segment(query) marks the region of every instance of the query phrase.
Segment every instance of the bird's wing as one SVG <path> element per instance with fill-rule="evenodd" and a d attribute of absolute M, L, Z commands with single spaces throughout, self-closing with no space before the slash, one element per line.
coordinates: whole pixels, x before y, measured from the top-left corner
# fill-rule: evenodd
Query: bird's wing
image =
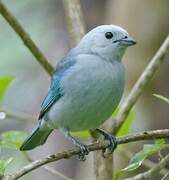
<path fill-rule="evenodd" d="M 60 83 L 62 79 L 69 71 L 69 69 L 75 64 L 76 60 L 69 57 L 68 57 L 64 59 L 58 64 L 58 66 L 52 78 L 50 87 L 48 91 L 48 93 L 41 105 L 41 110 L 39 116 L 39 120 L 43 118 L 44 114 L 48 111 L 53 104 L 60 99 L 61 96 L 63 96 L 63 92 L 60 86 Z"/>

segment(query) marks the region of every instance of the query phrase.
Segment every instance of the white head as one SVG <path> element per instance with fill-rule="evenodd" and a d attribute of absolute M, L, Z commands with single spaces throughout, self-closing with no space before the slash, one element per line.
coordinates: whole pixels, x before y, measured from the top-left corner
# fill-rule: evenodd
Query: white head
<path fill-rule="evenodd" d="M 111 61 L 112 60 L 116 60 L 120 61 L 127 47 L 132 45 L 136 44 L 135 40 L 129 36 L 128 32 L 122 28 L 118 26 L 112 25 L 102 25 L 95 28 L 86 34 L 82 39 L 76 48 L 76 50 L 80 51 L 82 53 L 88 53 L 96 54 L 107 60 Z"/>

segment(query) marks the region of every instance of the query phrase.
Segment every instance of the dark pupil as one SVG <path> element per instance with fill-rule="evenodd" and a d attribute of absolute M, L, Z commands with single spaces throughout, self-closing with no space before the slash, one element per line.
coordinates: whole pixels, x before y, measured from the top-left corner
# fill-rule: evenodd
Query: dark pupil
<path fill-rule="evenodd" d="M 114 35 L 110 32 L 106 32 L 105 36 L 107 39 L 111 39 L 113 36 Z"/>

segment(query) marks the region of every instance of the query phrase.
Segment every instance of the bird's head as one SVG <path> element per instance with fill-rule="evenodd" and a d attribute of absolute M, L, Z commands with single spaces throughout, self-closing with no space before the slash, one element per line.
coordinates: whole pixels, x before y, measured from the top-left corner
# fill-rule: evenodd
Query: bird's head
<path fill-rule="evenodd" d="M 82 39 L 77 47 L 82 51 L 86 53 L 89 53 L 96 54 L 107 60 L 121 60 L 122 57 L 127 47 L 132 45 L 136 44 L 136 41 L 129 35 L 127 31 L 122 28 L 118 26 L 112 25 L 102 25 L 95 28 L 86 34 Z"/>

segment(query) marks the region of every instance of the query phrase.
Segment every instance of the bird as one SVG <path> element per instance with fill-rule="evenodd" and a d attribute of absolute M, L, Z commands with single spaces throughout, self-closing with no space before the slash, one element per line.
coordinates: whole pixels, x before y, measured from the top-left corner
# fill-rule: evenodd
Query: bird
<path fill-rule="evenodd" d="M 54 129 L 58 129 L 80 149 L 79 158 L 80 160 L 84 160 L 89 151 L 86 144 L 83 143 L 71 135 L 71 132 L 90 130 L 94 130 L 103 135 L 105 139 L 109 140 L 109 147 L 113 152 L 117 145 L 115 136 L 98 127 L 105 122 L 112 114 L 119 104 L 123 94 L 125 83 L 125 69 L 122 62 L 122 58 L 128 46 L 129 47 L 137 43 L 129 34 L 126 30 L 119 26 L 115 25 L 101 25 L 96 27 L 90 31 L 80 40 L 79 44 L 70 50 L 65 56 L 57 65 L 56 69 L 52 77 L 50 86 L 47 95 L 42 103 L 37 125 L 33 131 L 23 143 L 20 148 L 21 151 L 27 151 L 45 143 L 48 137 Z"/>

